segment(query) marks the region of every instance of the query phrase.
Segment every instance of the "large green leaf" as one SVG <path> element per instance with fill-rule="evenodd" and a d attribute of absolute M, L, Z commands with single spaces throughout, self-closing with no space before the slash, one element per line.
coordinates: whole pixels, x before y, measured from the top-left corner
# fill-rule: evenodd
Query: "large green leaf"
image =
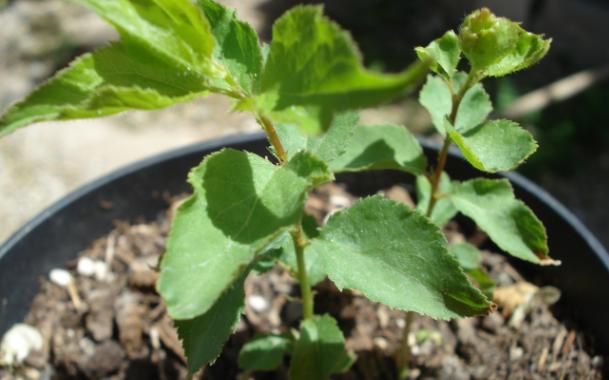
<path fill-rule="evenodd" d="M 61 71 L 26 98 L 9 109 L 0 119 L 0 135 L 8 134 L 16 129 L 34 122 L 98 117 L 116 113 L 131 109 L 157 109 L 188 100 L 205 93 L 203 77 L 194 71 L 179 70 L 152 53 L 135 45 L 117 43 L 92 53 L 86 54 L 76 60 L 67 68 Z"/>
<path fill-rule="evenodd" d="M 341 331 L 338 327 L 335 320 L 327 314 L 322 316 L 316 316 L 310 320 L 306 320 L 301 324 L 300 335 L 298 339 L 294 344 L 290 367 L 289 374 L 291 380 L 328 380 L 332 374 L 345 372 L 353 363 L 356 358 L 345 350 L 345 340 Z"/>
<path fill-rule="evenodd" d="M 189 181 L 193 187 L 194 193 L 177 211 L 167 243 L 167 250 L 161 263 L 161 273 L 157 288 L 163 297 L 171 317 L 175 319 L 191 319 L 208 311 L 224 292 L 240 278 L 258 256 L 270 243 L 291 225 L 299 221 L 304 204 L 307 180 L 299 177 L 290 170 L 273 164 L 257 155 L 227 149 L 208 156 L 201 165 L 191 171 Z"/>
<path fill-rule="evenodd" d="M 422 60 L 431 60 L 432 62 L 431 68 L 437 73 L 445 75 L 447 78 L 451 78 L 456 71 L 457 66 L 460 59 L 461 49 L 459 44 L 459 40 L 456 34 L 452 30 L 447 32 L 441 37 L 433 41 L 425 47 L 417 47 L 415 50 L 418 56 Z"/>
<path fill-rule="evenodd" d="M 222 347 L 232 333 L 235 327 L 238 322 L 244 306 L 244 295 L 243 280 L 239 280 L 231 289 L 227 290 L 207 312 L 193 319 L 175 321 L 176 328 L 184 349 L 188 362 L 188 369 L 191 374 L 195 372 L 204 365 L 216 359 L 222 351 Z"/>
<path fill-rule="evenodd" d="M 450 115 L 452 108 L 452 97 L 451 92 L 447 85 L 440 77 L 429 75 L 426 82 L 422 88 L 419 95 L 419 103 L 429 112 L 432 122 L 432 123 L 440 134 L 444 135 L 446 134 L 445 125 L 444 126 L 446 118 Z"/>
<path fill-rule="evenodd" d="M 237 19 L 234 10 L 230 10 L 211 0 L 196 0 L 202 8 L 211 26 L 212 32 L 217 44 L 214 54 L 214 58 L 225 66 L 230 75 L 228 80 L 235 80 L 241 89 L 250 95 L 255 82 L 261 71 L 262 61 L 262 56 L 257 35 L 250 25 Z M 232 83 L 228 83 L 229 89 Z"/>
<path fill-rule="evenodd" d="M 263 335 L 255 338 L 247 342 L 240 351 L 238 361 L 241 368 L 248 371 L 265 370 L 271 370 L 277 368 L 282 362 L 284 356 L 289 349 L 292 342 L 289 338 L 283 335 Z"/>
<path fill-rule="evenodd" d="M 442 172 L 439 184 L 439 189 L 441 196 L 436 202 L 432 211 L 430 218 L 434 224 L 436 224 L 439 228 L 443 226 L 454 217 L 457 211 L 449 197 L 452 187 L 452 183 L 448 175 L 444 172 Z M 431 184 L 427 177 L 423 175 L 419 175 L 416 179 L 417 209 L 421 214 L 426 214 L 429 204 L 431 196 Z"/>
<path fill-rule="evenodd" d="M 490 304 L 479 291 L 471 286 L 457 262 L 447 251 L 446 242 L 439 229 L 420 213 L 402 204 L 375 196 L 357 202 L 350 208 L 333 215 L 322 230 L 319 237 L 312 242 L 308 249 L 317 251 L 329 278 L 341 289 L 347 288 L 361 291 L 370 299 L 398 309 L 411 311 L 441 319 L 477 315 L 488 311 Z"/>
<path fill-rule="evenodd" d="M 462 133 L 454 128 L 446 120 L 445 127 L 449 132 L 449 137 L 460 149 L 466 159 L 476 168 L 482 171 L 492 173 L 514 169 L 527 159 L 537 148 L 537 144 L 531 134 L 514 122 L 502 119 L 489 121 Z"/>
<path fill-rule="evenodd" d="M 334 114 L 338 111 L 366 107 L 390 100 L 414 87 L 427 70 L 427 64 L 418 62 L 402 73 L 393 75 L 375 73 L 364 68 L 355 44 L 349 34 L 323 16 L 321 7 L 309 6 L 297 6 L 275 21 L 269 55 L 258 86 L 257 107 L 272 117 L 276 122 L 295 125 L 309 133 L 316 134 L 328 128 Z"/>
<path fill-rule="evenodd" d="M 534 263 L 547 264 L 555 263 L 548 255 L 547 237 L 544 226 L 529 208 L 519 200 L 515 199 L 511 185 L 507 180 L 474 179 L 453 186 L 451 198 L 456 208 L 462 213 L 474 220 L 479 227 L 488 234 L 492 241 L 496 243 L 499 248 L 514 256 Z"/>
<path fill-rule="evenodd" d="M 468 243 L 458 243 L 449 245 L 449 253 L 455 256 L 460 265 L 469 277 L 477 284 L 479 289 L 491 300 L 496 284 L 490 277 L 482 264 L 482 259 L 480 251 L 474 246 Z"/>

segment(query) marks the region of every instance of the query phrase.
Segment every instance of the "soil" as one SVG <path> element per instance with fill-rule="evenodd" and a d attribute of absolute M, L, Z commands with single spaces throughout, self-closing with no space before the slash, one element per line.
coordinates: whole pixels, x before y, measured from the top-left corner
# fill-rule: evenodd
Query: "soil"
<path fill-rule="evenodd" d="M 30 354 L 20 367 L 0 369 L 0 379 L 177 379 L 186 377 L 185 359 L 177 336 L 154 285 L 158 275 L 156 267 L 164 246 L 175 201 L 168 211 L 150 223 L 117 222 L 115 229 L 95 242 L 75 260 L 65 266 L 73 276 L 81 304 L 65 289 L 46 278 L 40 279 L 40 289 L 24 322 L 38 330 L 44 339 L 43 348 Z M 555 318 L 551 305 L 558 298 L 558 290 L 528 284 L 502 255 L 483 251 L 483 265 L 497 284 L 494 299 L 500 309 L 487 316 L 445 322 L 416 317 L 409 339 L 413 353 L 410 379 L 602 379 L 603 357 L 594 354 L 585 336 Z M 358 360 L 348 373 L 335 377 L 339 379 L 395 379 L 396 375 L 393 354 L 399 344 L 402 329 L 405 323 L 404 313 L 370 301 L 355 292 L 339 292 L 329 280 L 316 287 L 316 313 L 328 313 L 336 318 L 347 340 L 348 349 L 357 352 Z M 297 327 L 302 314 L 300 303 L 294 301 L 298 296 L 298 286 L 284 268 L 278 267 L 264 274 L 250 276 L 246 284 L 246 309 L 241 321 L 215 364 L 199 372 L 194 378 L 209 379 L 286 379 L 288 361 L 276 372 L 262 372 L 251 375 L 241 374 L 236 364 L 239 349 L 249 339 L 258 334 L 273 332 L 278 333 Z M 309 199 L 306 210 L 322 221 L 330 213 L 352 203 L 356 199 L 339 186 L 330 184 L 317 190 Z M 450 242 L 467 241 L 480 246 L 486 237 L 479 231 L 465 237 L 452 221 L 444 230 Z M 384 191 L 385 196 L 413 205 L 409 194 L 403 187 L 395 186 Z M 99 263 L 108 270 L 94 273 L 82 264 L 83 256 Z"/>

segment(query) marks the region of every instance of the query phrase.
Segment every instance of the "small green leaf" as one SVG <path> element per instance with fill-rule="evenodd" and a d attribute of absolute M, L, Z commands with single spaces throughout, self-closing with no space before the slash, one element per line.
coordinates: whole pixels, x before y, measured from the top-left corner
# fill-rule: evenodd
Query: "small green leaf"
<path fill-rule="evenodd" d="M 284 355 L 288 352 L 292 341 L 287 337 L 283 335 L 263 335 L 255 338 L 247 342 L 240 351 L 238 359 L 239 366 L 243 369 L 248 371 L 267 370 L 272 370 L 276 368 L 282 363 Z"/>
<path fill-rule="evenodd" d="M 431 67 L 436 73 L 441 74 L 445 73 L 448 78 L 451 78 L 454 74 L 460 58 L 461 50 L 457 36 L 452 30 L 447 32 L 441 37 L 433 41 L 425 47 L 417 47 L 415 50 L 419 58 L 423 61 L 429 59 L 433 62 Z"/>
<path fill-rule="evenodd" d="M 444 172 L 442 172 L 439 184 L 439 189 L 442 196 L 436 203 L 433 210 L 430 218 L 433 223 L 440 227 L 444 226 L 449 221 L 456 215 L 457 211 L 451 201 L 449 196 L 452 188 L 452 184 L 448 175 Z M 416 177 L 417 209 L 421 214 L 426 214 L 429 204 L 431 194 L 431 184 L 426 176 L 420 175 Z"/>
<path fill-rule="evenodd" d="M 548 255 L 547 238 L 545 228 L 539 220 L 525 204 L 515 198 L 510 183 L 506 180 L 474 179 L 453 186 L 451 198 L 455 206 L 459 211 L 475 221 L 480 228 L 487 233 L 491 240 L 501 249 L 514 256 L 530 262 L 541 264 L 556 264 Z"/>
<path fill-rule="evenodd" d="M 287 125 L 279 125 L 277 130 L 281 140 L 290 157 L 301 150 L 309 151 L 313 154 L 326 162 L 332 172 L 349 172 L 380 169 L 394 169 L 417 174 L 422 173 L 426 166 L 426 159 L 416 138 L 404 127 L 395 125 L 357 126 L 357 115 L 353 113 L 345 113 L 337 116 L 327 132 L 317 137 L 308 137 L 295 127 Z"/>
<path fill-rule="evenodd" d="M 446 242 L 439 229 L 420 213 L 402 204 L 375 196 L 358 201 L 348 209 L 334 213 L 320 233 L 319 238 L 313 240 L 308 250 L 317 251 L 323 267 L 340 290 L 345 288 L 359 290 L 370 299 L 401 310 L 413 311 L 436 318 L 445 319 L 482 314 L 488 311 L 490 305 L 483 295 L 471 286 L 455 259 L 447 252 Z"/>
<path fill-rule="evenodd" d="M 230 10 L 211 0 L 196 0 L 203 10 L 211 26 L 211 30 L 217 43 L 214 53 L 214 58 L 223 64 L 233 80 L 237 82 L 242 90 L 247 94 L 251 94 L 255 82 L 260 74 L 262 65 L 262 56 L 257 35 L 250 25 L 237 19 L 234 10 Z M 231 83 L 227 83 L 227 87 L 232 87 Z"/>
<path fill-rule="evenodd" d="M 291 380 L 328 380 L 332 374 L 345 372 L 351 366 L 355 360 L 355 355 L 348 353 L 345 349 L 345 340 L 341 331 L 338 327 L 335 320 L 329 315 L 317 316 L 310 320 L 306 320 L 301 324 L 300 335 L 294 345 L 289 372 L 289 376 Z"/>
<path fill-rule="evenodd" d="M 501 60 L 485 70 L 486 75 L 494 77 L 500 77 L 524 69 L 533 65 L 540 61 L 548 53 L 551 43 L 551 39 L 544 39 L 542 35 L 538 35 L 527 32 L 518 26 L 519 30 L 519 34 L 518 39 L 514 48 L 510 53 Z"/>
<path fill-rule="evenodd" d="M 326 163 L 316 156 L 309 152 L 305 151 L 299 151 L 285 164 L 285 168 L 294 172 L 294 173 L 308 182 L 310 188 L 314 188 L 334 180 L 334 175 L 330 172 Z"/>
<path fill-rule="evenodd" d="M 460 28 L 459 39 L 464 54 L 468 59 L 474 71 L 480 72 L 484 75 L 499 77 L 526 68 L 538 62 L 547 52 L 550 46 L 551 40 L 545 40 L 541 35 L 537 35 L 527 32 L 517 23 L 502 17 L 496 17 L 488 8 L 483 8 L 468 15 Z"/>
<path fill-rule="evenodd" d="M 421 147 L 417 140 L 405 127 L 396 125 L 377 125 L 363 126 L 355 126 L 352 137 L 341 144 L 344 148 L 344 152 L 335 159 L 329 162 L 330 169 L 334 172 L 349 172 L 379 169 L 393 169 L 408 172 L 416 175 L 421 173 L 425 170 L 427 163 Z"/>
<path fill-rule="evenodd" d="M 449 253 L 453 255 L 457 260 L 462 268 L 467 271 L 478 268 L 481 263 L 481 255 L 477 248 L 472 245 L 468 243 L 449 244 Z"/>
<path fill-rule="evenodd" d="M 381 74 L 365 69 L 361 62 L 361 57 L 350 35 L 334 23 L 323 16 L 321 7 L 309 6 L 297 6 L 286 13 L 275 22 L 269 55 L 258 86 L 256 106 L 278 123 L 297 125 L 309 134 L 317 134 L 328 128 L 335 112 L 372 106 L 392 99 L 414 88 L 427 70 L 427 64 L 418 62 L 400 74 Z"/>
<path fill-rule="evenodd" d="M 492 104 L 489 96 L 480 83 L 478 83 L 467 90 L 463 97 L 459 105 L 455 121 L 455 129 L 462 134 L 483 123 L 486 119 L 492 110 Z"/>
<path fill-rule="evenodd" d="M 232 333 L 240 318 L 244 305 L 244 296 L 243 279 L 240 279 L 231 289 L 227 290 L 207 312 L 193 319 L 185 320 L 179 320 L 174 322 L 188 361 L 188 369 L 190 374 L 194 373 L 204 365 L 215 360 L 221 352 L 224 344 Z"/>
<path fill-rule="evenodd" d="M 226 149 L 210 155 L 196 168 L 191 171 L 189 179 L 195 193 L 178 208 L 167 243 L 167 250 L 161 263 L 161 273 L 157 287 L 165 302 L 170 316 L 175 319 L 191 319 L 204 313 L 212 307 L 224 292 L 246 273 L 261 253 L 290 226 L 299 221 L 304 205 L 307 182 L 290 171 L 253 154 Z"/>
<path fill-rule="evenodd" d="M 449 245 L 449 253 L 455 257 L 468 276 L 473 280 L 480 290 L 484 293 L 487 298 L 492 299 L 492 295 L 495 287 L 495 283 L 489 276 L 481 264 L 482 259 L 480 251 L 474 246 L 468 243 L 459 243 Z"/>
<path fill-rule="evenodd" d="M 447 85 L 440 77 L 429 75 L 425 84 L 420 91 L 419 100 L 420 104 L 426 108 L 430 115 L 433 124 L 436 128 L 438 132 L 444 136 L 446 134 L 445 125 L 444 126 L 446 118 L 450 115 L 452 108 L 452 97 L 451 92 Z"/>
<path fill-rule="evenodd" d="M 449 137 L 460 149 L 466 159 L 476 168 L 482 171 L 492 173 L 511 170 L 517 167 L 536 151 L 538 145 L 531 134 L 514 122 L 502 119 L 489 121 L 463 133 L 456 130 L 446 120 L 445 127 L 449 132 Z"/>

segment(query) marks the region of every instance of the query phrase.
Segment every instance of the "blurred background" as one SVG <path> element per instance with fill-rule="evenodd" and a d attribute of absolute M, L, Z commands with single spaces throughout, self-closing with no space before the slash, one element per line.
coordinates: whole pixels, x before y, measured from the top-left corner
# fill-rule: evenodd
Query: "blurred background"
<path fill-rule="evenodd" d="M 605 246 L 609 247 L 608 196 L 609 190 L 609 30 L 609 2 L 598 0 L 417 0 L 327 0 L 326 13 L 351 32 L 361 48 L 366 65 L 380 70 L 399 71 L 414 59 L 413 47 L 426 44 L 450 28 L 457 29 L 463 17 L 473 9 L 486 5 L 498 15 L 521 21 L 526 29 L 554 38 L 550 53 L 541 63 L 529 70 L 503 79 L 489 81 L 486 85 L 496 105 L 495 116 L 507 116 L 518 120 L 534 134 L 540 143 L 540 149 L 520 171 L 544 187 L 565 204 L 589 226 Z M 161 151 L 228 134 L 257 131 L 258 127 L 249 115 L 230 113 L 228 102 L 219 97 L 212 96 L 198 101 L 155 112 L 132 112 L 103 119 L 57 123 L 43 123 L 20 130 L 0 141 L 0 243 L 38 212 L 75 188 L 118 167 Z M 0 110 L 4 110 L 78 55 L 101 46 L 118 36 L 93 13 L 66 0 L 0 0 Z M 433 135 L 428 114 L 417 105 L 415 95 L 395 103 L 362 113 L 363 122 L 400 122 L 419 134 Z M 303 1 L 281 0 L 221 0 L 225 5 L 236 8 L 239 16 L 253 25 L 263 40 L 270 40 L 272 22 L 290 7 Z"/>

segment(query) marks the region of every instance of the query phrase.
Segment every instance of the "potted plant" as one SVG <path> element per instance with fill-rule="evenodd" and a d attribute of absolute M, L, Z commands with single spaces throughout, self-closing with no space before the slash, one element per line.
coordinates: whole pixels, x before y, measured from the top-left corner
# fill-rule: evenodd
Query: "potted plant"
<path fill-rule="evenodd" d="M 253 113 L 269 141 L 274 160 L 228 148 L 208 155 L 188 176 L 194 193 L 176 209 L 156 287 L 178 331 L 191 374 L 217 357 L 243 311 L 245 279 L 251 272 L 279 261 L 298 279 L 303 319 L 298 331 L 259 337 L 243 346 L 240 363 L 246 371 L 268 370 L 282 364 L 284 354 L 291 355 L 288 376 L 294 379 L 322 379 L 348 370 L 355 358 L 344 346 L 344 336 L 331 315 L 314 315 L 313 283 L 327 277 L 340 289 L 356 290 L 372 300 L 407 313 L 403 344 L 396 354 L 397 367 L 408 377 L 410 323 L 415 312 L 442 320 L 490 313 L 495 306 L 485 293 L 487 278 L 475 258 L 478 250 L 469 245 L 448 246 L 440 228 L 459 211 L 476 222 L 502 251 L 535 264 L 558 264 L 549 256 L 545 227 L 526 205 L 516 199 L 508 180 L 477 179 L 461 182 L 451 180 L 444 171 L 450 144 L 455 143 L 472 166 L 489 174 L 512 169 L 532 154 L 537 145 L 530 134 L 510 120 L 487 120 L 492 106 L 480 80 L 519 71 L 542 59 L 551 42 L 522 29 L 519 25 L 483 9 L 468 15 L 457 34 L 451 31 L 424 47 L 416 48 L 420 60 L 398 75 L 380 74 L 364 69 L 349 35 L 324 17 L 320 7 L 295 7 L 276 22 L 269 47 L 261 47 L 252 28 L 236 19 L 233 13 L 211 0 L 130 2 L 88 0 L 84 2 L 118 29 L 122 41 L 81 57 L 0 118 L 0 133 L 7 133 L 35 121 L 97 117 L 127 110 L 160 108 L 214 91 L 232 98 L 236 110 Z M 377 196 L 365 198 L 332 216 L 321 227 L 303 211 L 308 192 L 334 180 L 336 174 L 391 168 L 417 176 L 417 209 Z M 426 158 L 417 140 L 403 127 L 391 125 L 360 126 L 351 110 L 378 104 L 414 88 L 428 70 L 432 71 L 419 97 L 444 140 L 434 169 L 428 174 Z M 456 70 L 463 54 L 469 63 L 467 74 Z"/>

